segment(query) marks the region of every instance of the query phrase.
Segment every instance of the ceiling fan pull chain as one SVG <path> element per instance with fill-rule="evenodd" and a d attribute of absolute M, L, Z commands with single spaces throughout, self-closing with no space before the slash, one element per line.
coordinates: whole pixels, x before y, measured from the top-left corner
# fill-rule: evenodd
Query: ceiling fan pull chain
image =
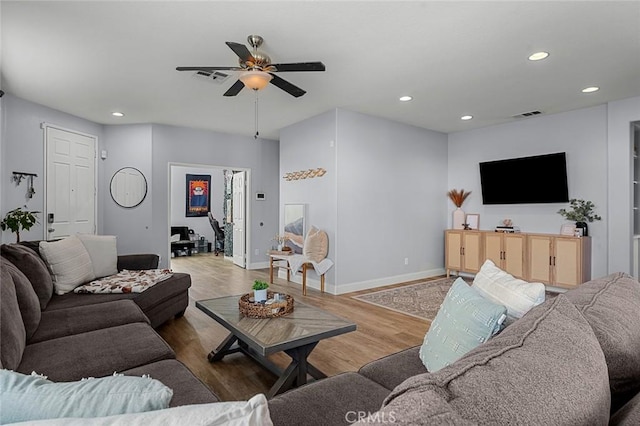
<path fill-rule="evenodd" d="M 255 132 L 254 139 L 257 139 L 259 135 L 258 126 L 258 91 L 256 90 L 254 90 L 255 94 Z"/>

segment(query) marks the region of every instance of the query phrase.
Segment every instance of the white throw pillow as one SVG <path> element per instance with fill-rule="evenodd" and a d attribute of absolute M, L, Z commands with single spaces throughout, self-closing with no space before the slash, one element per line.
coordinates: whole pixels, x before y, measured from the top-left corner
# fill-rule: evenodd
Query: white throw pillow
<path fill-rule="evenodd" d="M 320 230 L 313 226 L 308 232 L 304 241 L 303 254 L 306 258 L 316 262 L 321 262 L 327 256 L 328 250 L 328 237 L 326 232 Z"/>
<path fill-rule="evenodd" d="M 270 416 L 267 400 L 263 394 L 258 394 L 248 401 L 232 402 L 220 402 L 204 404 L 188 405 L 136 414 L 128 414 L 105 417 L 79 419 L 75 418 L 44 420 L 25 423 L 14 423 L 14 425 L 83 426 L 139 426 L 158 425 L 173 426 L 196 425 L 254 426 L 273 426 Z"/>
<path fill-rule="evenodd" d="M 545 301 L 545 286 L 541 283 L 532 283 L 516 278 L 499 268 L 490 260 L 486 260 L 482 267 L 473 280 L 473 286 L 482 296 L 495 303 L 501 304 L 507 308 L 507 319 L 504 323 L 507 325 L 520 318 L 533 307 Z"/>
<path fill-rule="evenodd" d="M 95 278 L 90 257 L 85 247 L 77 236 L 71 236 L 61 240 L 52 242 L 41 241 L 39 244 L 39 250 L 42 257 L 45 261 L 51 274 L 56 294 L 61 295 L 72 291 L 76 287 Z"/>
<path fill-rule="evenodd" d="M 101 278 L 107 276 L 118 274 L 117 265 L 117 247 L 116 236 L 108 235 L 80 234 L 76 234 L 85 247 L 90 257 L 95 278 Z"/>

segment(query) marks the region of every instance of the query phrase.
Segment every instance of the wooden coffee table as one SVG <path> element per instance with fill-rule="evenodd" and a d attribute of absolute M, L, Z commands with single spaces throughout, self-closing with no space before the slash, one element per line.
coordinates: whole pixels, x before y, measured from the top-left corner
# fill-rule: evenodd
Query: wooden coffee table
<path fill-rule="evenodd" d="M 357 330 L 356 324 L 336 316 L 326 311 L 295 301 L 294 312 L 281 317 L 265 319 L 248 318 L 240 314 L 238 304 L 241 295 L 196 301 L 197 307 L 230 331 L 229 336 L 207 356 L 210 362 L 221 360 L 226 355 L 240 351 L 251 357 L 279 378 L 267 394 L 268 399 L 295 386 L 301 386 L 307 382 L 307 373 L 317 380 L 327 376 L 307 361 L 308 357 L 320 340 Z M 268 359 L 267 355 L 283 351 L 292 359 L 287 368 L 283 370 Z"/>

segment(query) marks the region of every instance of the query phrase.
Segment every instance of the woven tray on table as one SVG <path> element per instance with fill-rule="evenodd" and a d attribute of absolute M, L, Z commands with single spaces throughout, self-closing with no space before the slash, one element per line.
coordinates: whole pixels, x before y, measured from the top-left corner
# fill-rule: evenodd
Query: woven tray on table
<path fill-rule="evenodd" d="M 255 303 L 249 299 L 253 299 L 253 293 L 249 293 L 242 296 L 239 300 L 239 309 L 241 314 L 247 317 L 254 318 L 270 318 L 279 317 L 291 313 L 294 308 L 294 298 L 289 295 L 285 295 L 285 301 L 279 301 L 269 304 Z M 267 299 L 272 299 L 274 296 L 274 292 L 267 292 Z"/>

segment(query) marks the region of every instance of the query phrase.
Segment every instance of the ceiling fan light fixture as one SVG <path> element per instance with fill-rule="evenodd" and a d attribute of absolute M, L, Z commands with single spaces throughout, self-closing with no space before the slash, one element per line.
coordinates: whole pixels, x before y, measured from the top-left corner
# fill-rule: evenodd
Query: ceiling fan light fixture
<path fill-rule="evenodd" d="M 245 71 L 239 76 L 239 80 L 247 87 L 254 90 L 260 90 L 265 88 L 274 77 L 270 74 L 262 71 L 256 70 L 249 71 Z"/>

